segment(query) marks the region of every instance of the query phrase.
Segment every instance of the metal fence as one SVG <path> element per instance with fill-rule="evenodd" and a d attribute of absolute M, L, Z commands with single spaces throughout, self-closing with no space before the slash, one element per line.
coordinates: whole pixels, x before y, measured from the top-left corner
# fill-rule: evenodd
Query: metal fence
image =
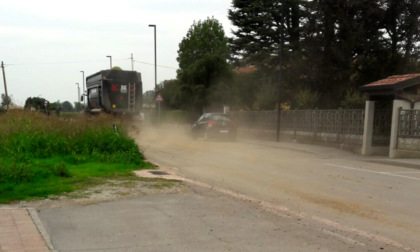
<path fill-rule="evenodd" d="M 398 137 L 405 138 L 420 138 L 420 110 L 406 110 L 400 109 L 399 114 L 399 116 Z"/>
<path fill-rule="evenodd" d="M 319 132 L 330 133 L 357 134 L 363 134 L 364 110 L 340 110 L 305 110 L 283 111 L 281 113 L 281 129 L 285 129 L 299 131 Z"/>
<path fill-rule="evenodd" d="M 340 109 L 338 110 L 297 110 L 281 111 L 280 116 L 280 129 L 285 130 L 332 133 L 352 134 L 363 135 L 364 110 L 344 110 Z M 278 111 L 246 111 L 242 112 L 231 112 L 241 126 L 243 128 L 277 131 Z"/>
<path fill-rule="evenodd" d="M 278 121 L 278 111 L 251 111 L 231 112 L 242 129 L 252 131 L 255 133 L 261 133 L 275 135 L 277 131 L 278 123 L 280 123 L 280 131 L 284 133 L 286 131 L 293 132 L 293 138 L 298 133 L 303 133 L 312 135 L 316 138 L 320 134 L 335 134 L 339 140 L 339 135 L 348 135 L 359 136 L 363 135 L 364 127 L 365 110 L 361 109 L 339 109 L 335 110 L 295 110 L 281 111 L 280 116 L 280 121 Z M 378 146 L 383 145 L 389 145 L 389 139 L 391 126 L 392 110 L 383 110 L 377 109 L 374 114 L 373 144 Z M 420 137 L 420 129 L 417 128 L 416 134 Z M 408 126 L 400 131 L 405 133 Z M 420 122 L 416 120 L 417 124 L 413 123 L 418 127 Z M 407 118 L 413 117 L 406 113 Z M 417 120 L 420 120 L 420 116 L 416 115 Z M 407 125 L 404 121 L 402 124 Z M 412 128 L 415 126 L 409 126 Z"/>

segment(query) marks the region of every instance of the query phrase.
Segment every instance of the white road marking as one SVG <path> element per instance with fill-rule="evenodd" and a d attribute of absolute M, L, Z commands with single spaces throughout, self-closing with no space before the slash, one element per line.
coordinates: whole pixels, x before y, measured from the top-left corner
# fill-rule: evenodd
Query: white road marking
<path fill-rule="evenodd" d="M 387 173 L 400 174 L 420 174 L 420 172 L 406 172 L 394 171 L 396 172 L 392 171 L 394 172 L 389 172 Z"/>
<path fill-rule="evenodd" d="M 389 172 L 381 172 L 364 169 L 352 167 L 339 165 L 331 164 L 326 163 L 325 165 L 333 167 L 337 167 L 339 168 L 353 170 L 360 171 L 368 173 L 383 175 L 398 177 L 408 179 L 420 181 L 420 178 L 407 176 L 397 174 Z"/>
<path fill-rule="evenodd" d="M 347 243 L 348 243 L 360 246 L 365 246 L 367 245 L 363 243 L 347 237 L 339 234 L 337 233 L 332 232 L 324 229 L 322 232 L 328 235 L 336 237 L 336 238 L 341 240 Z"/>

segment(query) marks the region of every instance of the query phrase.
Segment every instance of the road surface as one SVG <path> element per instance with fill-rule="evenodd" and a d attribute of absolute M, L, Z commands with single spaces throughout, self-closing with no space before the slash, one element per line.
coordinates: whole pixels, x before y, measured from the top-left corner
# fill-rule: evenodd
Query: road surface
<path fill-rule="evenodd" d="M 420 170 L 380 164 L 365 161 L 359 156 L 333 148 L 286 143 L 243 140 L 239 139 L 235 142 L 192 140 L 184 127 L 166 127 L 162 126 L 157 129 L 144 129 L 136 139 L 147 159 L 188 179 L 204 183 L 210 187 L 215 187 L 226 193 L 250 202 L 257 203 L 268 211 L 276 212 L 279 216 L 291 216 L 297 219 L 304 219 L 314 224 L 317 228 L 309 230 L 314 238 L 321 234 L 328 235 L 344 242 L 350 242 L 360 247 L 353 251 L 371 251 L 366 249 L 366 239 L 381 245 L 389 251 L 418 251 L 420 247 Z"/>

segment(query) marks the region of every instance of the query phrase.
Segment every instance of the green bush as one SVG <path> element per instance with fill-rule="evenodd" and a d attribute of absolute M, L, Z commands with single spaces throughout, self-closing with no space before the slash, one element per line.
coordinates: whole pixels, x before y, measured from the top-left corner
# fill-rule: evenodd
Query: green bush
<path fill-rule="evenodd" d="M 319 103 L 320 96 L 319 93 L 309 90 L 311 89 L 305 88 L 296 93 L 295 96 L 294 108 L 299 109 L 315 109 L 317 104 Z"/>
<path fill-rule="evenodd" d="M 75 190 L 81 183 L 89 184 L 91 177 L 122 176 L 132 176 L 132 170 L 147 166 L 143 160 L 143 156 L 134 141 L 128 137 L 127 128 L 123 121 L 117 121 L 112 117 L 105 116 L 91 117 L 81 116 L 77 118 L 62 118 L 54 116 L 48 116 L 42 113 L 25 111 L 11 111 L 0 114 L 0 164 L 0 203 L 6 203 L 12 200 L 25 199 L 33 197 L 42 197 L 53 194 Z M 112 128 L 115 123 L 118 127 L 118 133 Z"/>
<path fill-rule="evenodd" d="M 347 109 L 362 109 L 365 107 L 365 103 L 367 99 L 367 98 L 366 94 L 363 94 L 359 92 L 360 91 L 353 89 L 351 89 L 346 91 L 346 94 L 344 99 L 341 103 L 342 108 Z"/>
<path fill-rule="evenodd" d="M 115 122 L 111 119 L 106 117 L 90 118 L 83 117 L 78 120 L 62 120 L 56 117 L 50 117 L 37 113 L 34 112 L 30 113 L 24 113 L 16 117 L 7 113 L 0 118 L 4 121 L 0 127 L 0 154 L 7 156 L 15 156 L 23 153 L 34 158 L 49 158 L 55 156 L 85 156 L 76 159 L 85 160 L 87 155 L 89 160 L 107 161 L 129 163 L 134 163 L 138 164 L 143 158 L 134 141 L 128 137 L 123 125 L 120 122 L 118 135 L 115 133 L 112 126 Z"/>
<path fill-rule="evenodd" d="M 4 159 L 3 161 L 0 165 L 0 184 L 5 183 L 11 183 L 16 184 L 20 183 L 29 182 L 33 180 L 34 174 L 31 164 L 27 162 L 23 162 L 16 163 L 18 162 L 13 162 L 10 164 L 6 163 Z"/>

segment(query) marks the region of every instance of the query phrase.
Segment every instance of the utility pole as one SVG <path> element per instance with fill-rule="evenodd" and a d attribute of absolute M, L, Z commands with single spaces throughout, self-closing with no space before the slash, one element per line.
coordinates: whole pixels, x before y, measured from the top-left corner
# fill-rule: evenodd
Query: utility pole
<path fill-rule="evenodd" d="M 3 76 L 3 82 L 4 82 L 5 96 L 6 108 L 8 111 L 9 107 L 9 101 L 10 103 L 7 91 L 7 87 L 5 74 L 4 65 L 3 61 L 2 60 L 1 65 Z"/>
<path fill-rule="evenodd" d="M 131 66 L 133 72 L 134 70 L 134 63 L 133 54 L 131 54 Z"/>
<path fill-rule="evenodd" d="M 81 99 L 80 92 L 80 88 L 79 83 L 74 83 L 77 85 L 78 91 L 78 97 L 77 102 L 80 103 L 80 97 Z"/>
<path fill-rule="evenodd" d="M 85 78 L 84 71 L 80 71 L 82 74 L 82 82 L 83 96 L 85 95 Z M 85 100 L 85 96 L 83 99 L 83 105 L 84 107 L 86 103 L 85 102 L 86 98 Z M 79 95 L 78 102 L 80 102 L 81 98 L 80 93 Z"/>

